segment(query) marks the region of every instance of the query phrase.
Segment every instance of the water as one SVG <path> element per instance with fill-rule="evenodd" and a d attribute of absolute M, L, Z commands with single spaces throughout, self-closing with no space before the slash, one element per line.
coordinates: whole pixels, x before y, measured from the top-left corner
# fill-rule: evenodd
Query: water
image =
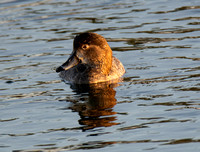
<path fill-rule="evenodd" d="M 199 51 L 200 47 L 200 19 L 199 15 L 200 9 L 200 2 L 196 0 L 152 1 L 144 0 L 127 1 L 115 0 L 88 1 L 36 0 L 22 1 L 18 0 L 2 0 L 0 4 L 0 98 L 0 151 L 104 151 L 138 151 L 169 152 L 173 151 L 194 152 L 200 151 L 200 120 L 199 115 L 200 111 L 200 55 Z M 76 34 L 88 31 L 96 32 L 104 36 L 113 50 L 113 54 L 124 64 L 126 71 L 123 82 L 113 85 L 93 86 L 87 89 L 77 86 L 72 86 L 61 81 L 57 73 L 55 73 L 55 68 L 65 61 L 71 52 L 73 39 Z"/>

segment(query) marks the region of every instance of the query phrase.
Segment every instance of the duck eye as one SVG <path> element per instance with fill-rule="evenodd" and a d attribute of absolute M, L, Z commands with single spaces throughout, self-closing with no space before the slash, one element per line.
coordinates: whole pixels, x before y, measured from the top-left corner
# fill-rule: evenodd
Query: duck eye
<path fill-rule="evenodd" d="M 87 49 L 89 46 L 87 44 L 83 44 L 85 45 L 82 45 L 82 49 Z"/>

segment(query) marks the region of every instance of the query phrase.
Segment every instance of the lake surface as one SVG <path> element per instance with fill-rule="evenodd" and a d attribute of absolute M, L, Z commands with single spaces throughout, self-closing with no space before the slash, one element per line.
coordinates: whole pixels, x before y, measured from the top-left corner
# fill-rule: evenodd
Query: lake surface
<path fill-rule="evenodd" d="M 4 152 L 11 151 L 50 151 L 54 152 L 65 151 L 76 151 L 121 152 L 125 151 L 146 152 L 170 152 L 174 151 L 191 152 L 200 152 L 200 146 L 200 16 L 200 1 L 196 0 L 156 0 L 152 1 L 146 0 L 102 0 L 98 1 L 80 0 L 26 0 L 0 0 L 0 106 L 0 151 Z M 111 85 L 104 84 L 103 89 L 80 88 L 63 82 L 55 71 L 55 68 L 67 60 L 72 50 L 73 39 L 77 34 L 88 31 L 100 34 L 106 38 L 113 51 L 114 56 L 121 60 L 126 69 L 123 82 Z"/>

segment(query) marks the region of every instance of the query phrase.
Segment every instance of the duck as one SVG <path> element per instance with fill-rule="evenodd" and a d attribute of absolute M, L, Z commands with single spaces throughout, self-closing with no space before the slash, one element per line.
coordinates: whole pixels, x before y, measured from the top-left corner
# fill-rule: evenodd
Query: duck
<path fill-rule="evenodd" d="M 123 65 L 120 61 L 120 60 L 113 56 L 113 55 L 112 51 L 105 38 L 102 36 L 96 33 L 90 32 L 86 32 L 78 35 L 74 38 L 73 45 L 73 50 L 67 61 L 65 62 L 60 66 L 56 68 L 56 71 L 63 80 L 69 82 L 76 84 L 91 84 L 112 81 L 121 79 L 125 72 L 125 69 Z"/>

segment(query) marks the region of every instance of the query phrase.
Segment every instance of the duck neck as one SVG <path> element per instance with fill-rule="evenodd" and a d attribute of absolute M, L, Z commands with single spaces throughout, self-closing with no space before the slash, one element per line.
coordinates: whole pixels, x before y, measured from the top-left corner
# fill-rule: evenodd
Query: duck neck
<path fill-rule="evenodd" d="M 101 62 L 100 63 L 97 68 L 101 74 L 105 75 L 105 76 L 109 75 L 112 65 L 112 55 L 111 57 L 107 57 L 103 58 Z"/>

